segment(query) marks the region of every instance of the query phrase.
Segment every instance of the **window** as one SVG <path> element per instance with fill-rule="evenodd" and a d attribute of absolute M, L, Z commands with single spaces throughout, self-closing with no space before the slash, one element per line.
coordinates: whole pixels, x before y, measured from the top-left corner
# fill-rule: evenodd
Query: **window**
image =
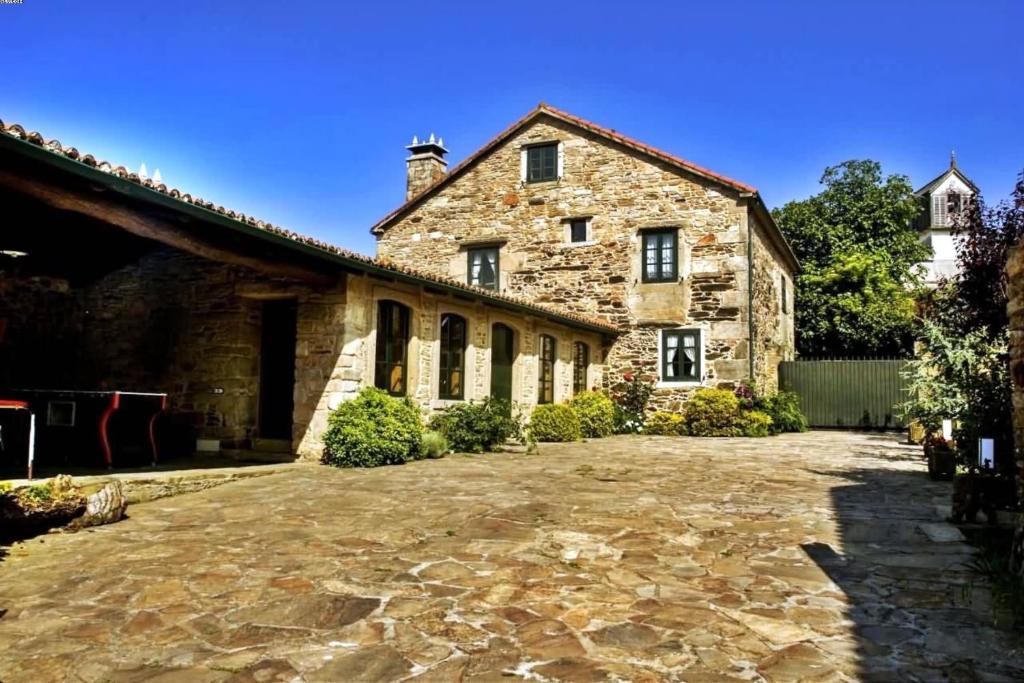
<path fill-rule="evenodd" d="M 787 287 L 787 281 L 784 275 L 781 278 L 781 308 L 783 314 L 788 314 L 789 312 L 788 296 Z"/>
<path fill-rule="evenodd" d="M 570 222 L 570 241 L 574 243 L 587 242 L 587 221 L 584 219 L 575 219 Z"/>
<path fill-rule="evenodd" d="M 551 335 L 540 335 L 538 390 L 538 404 L 554 403 L 554 376 L 556 341 Z"/>
<path fill-rule="evenodd" d="M 574 346 L 573 363 L 573 393 L 576 394 L 587 390 L 587 371 L 589 364 L 589 349 L 588 345 L 582 342 L 575 342 Z"/>
<path fill-rule="evenodd" d="M 664 330 L 662 336 L 661 381 L 666 382 L 699 382 L 701 378 L 701 353 L 700 330 Z"/>
<path fill-rule="evenodd" d="M 454 314 L 445 314 L 441 316 L 440 331 L 440 355 L 439 398 L 444 399 L 460 400 L 464 398 L 464 373 L 466 341 L 466 322 L 464 318 Z"/>
<path fill-rule="evenodd" d="M 552 143 L 526 148 L 526 181 L 530 183 L 556 180 L 558 176 L 558 143 Z"/>
<path fill-rule="evenodd" d="M 375 368 L 375 386 L 393 395 L 405 395 L 407 390 L 407 358 L 409 335 L 409 308 L 396 302 L 383 300 L 378 303 L 378 311 Z"/>
<path fill-rule="evenodd" d="M 960 194 L 954 191 L 950 191 L 947 195 L 946 203 L 948 216 L 953 220 L 961 210 L 962 206 L 962 199 Z"/>
<path fill-rule="evenodd" d="M 677 258 L 676 229 L 643 232 L 643 261 L 642 282 L 674 282 L 677 278 Z"/>
<path fill-rule="evenodd" d="M 499 251 L 497 247 L 474 249 L 468 251 L 468 274 L 469 284 L 492 290 L 499 290 Z"/>

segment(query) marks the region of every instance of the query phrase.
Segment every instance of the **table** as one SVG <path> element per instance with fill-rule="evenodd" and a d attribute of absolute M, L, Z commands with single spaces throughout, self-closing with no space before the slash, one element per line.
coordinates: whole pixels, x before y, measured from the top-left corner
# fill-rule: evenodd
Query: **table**
<path fill-rule="evenodd" d="M 29 439 L 27 451 L 27 478 L 32 480 L 35 451 L 35 441 L 36 419 L 35 413 L 33 413 L 29 402 L 27 401 L 4 399 L 0 399 L 0 409 L 11 410 L 24 410 L 28 412 L 29 416 Z"/>
<path fill-rule="evenodd" d="M 78 445 L 73 441 L 67 443 L 66 434 L 82 428 L 83 424 L 91 423 L 107 469 L 113 468 L 113 452 L 110 431 L 110 423 L 115 414 L 123 414 L 127 420 L 136 420 L 138 429 L 142 430 L 148 443 L 152 464 L 156 464 L 159 457 L 154 428 L 157 417 L 167 408 L 167 393 L 136 392 L 115 390 L 26 389 L 0 391 L 0 399 L 27 405 L 34 418 L 37 414 L 40 418 L 40 438 L 48 444 L 62 445 L 66 448 L 74 448 Z"/>

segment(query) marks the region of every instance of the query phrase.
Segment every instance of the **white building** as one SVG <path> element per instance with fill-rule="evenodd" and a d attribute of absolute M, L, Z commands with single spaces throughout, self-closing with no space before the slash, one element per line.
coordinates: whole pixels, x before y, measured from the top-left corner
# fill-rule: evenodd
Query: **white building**
<path fill-rule="evenodd" d="M 941 279 L 952 277 L 957 271 L 955 245 L 951 231 L 956 215 L 966 208 L 978 191 L 974 183 L 958 169 L 955 154 L 952 154 L 948 169 L 915 192 L 924 209 L 918 220 L 921 239 L 933 249 L 932 259 L 922 264 L 925 271 L 925 283 L 933 288 Z"/>

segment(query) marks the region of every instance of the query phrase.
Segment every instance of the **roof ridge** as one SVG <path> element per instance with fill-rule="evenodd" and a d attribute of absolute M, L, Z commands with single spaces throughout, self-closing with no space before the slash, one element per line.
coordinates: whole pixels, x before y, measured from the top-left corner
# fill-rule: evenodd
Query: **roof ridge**
<path fill-rule="evenodd" d="M 92 154 L 83 154 L 73 147 L 66 147 L 55 139 L 46 140 L 39 132 L 27 130 L 18 123 L 6 124 L 0 118 L 0 132 L 26 143 L 36 146 L 56 156 L 65 158 L 94 169 L 128 181 L 181 202 L 202 208 L 229 219 L 308 247 L 312 247 L 356 262 L 406 275 L 421 280 L 459 289 L 483 298 L 501 301 L 536 310 L 541 313 L 603 329 L 609 332 L 618 332 L 620 328 L 603 318 L 593 317 L 569 311 L 563 311 L 519 297 L 474 286 L 447 276 L 438 275 L 363 254 L 311 237 L 293 231 L 213 203 L 162 183 L 156 183 L 150 178 L 143 178 L 123 166 L 96 159 Z"/>

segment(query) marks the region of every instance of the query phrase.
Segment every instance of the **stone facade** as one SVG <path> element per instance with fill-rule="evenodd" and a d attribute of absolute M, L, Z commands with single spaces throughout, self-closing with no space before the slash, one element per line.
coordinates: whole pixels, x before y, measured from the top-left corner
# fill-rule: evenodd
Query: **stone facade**
<path fill-rule="evenodd" d="M 755 232 L 755 354 L 754 377 L 765 387 L 774 387 L 777 361 L 793 356 L 793 324 L 770 299 L 780 295 L 779 277 L 792 281 L 793 272 L 763 236 L 765 228 L 753 219 L 752 197 L 727 185 L 684 171 L 672 164 L 555 117 L 541 116 L 529 120 L 481 157 L 454 172 L 459 175 L 397 215 L 377 232 L 379 258 L 466 280 L 469 248 L 487 244 L 499 246 L 500 289 L 538 302 L 606 319 L 626 330 L 607 352 L 606 387 L 630 370 L 657 376 L 660 330 L 668 328 L 702 329 L 705 376 L 700 384 L 729 386 L 751 377 L 748 237 Z M 678 279 L 672 283 L 644 283 L 641 278 L 642 230 L 663 227 L 678 228 Z M 559 142 L 561 177 L 549 182 L 523 183 L 523 150 L 534 143 Z M 651 405 L 675 409 L 698 384 L 683 385 L 660 382 Z M 587 220 L 587 241 L 574 243 L 569 240 L 570 219 Z"/>
<path fill-rule="evenodd" d="M 340 273 L 336 287 L 318 288 L 193 256 L 167 247 L 159 247 L 138 261 L 82 286 L 54 278 L 0 278 L 0 315 L 7 329 L 0 347 L 0 386 L 80 388 L 168 392 L 168 416 L 175 434 L 219 441 L 223 448 L 246 448 L 259 433 L 262 301 L 292 298 L 296 303 L 293 451 L 303 458 L 319 458 L 330 411 L 374 382 L 377 302 L 383 299 L 401 302 L 412 311 L 409 347 L 409 394 L 426 415 L 449 404 L 438 399 L 439 324 L 442 313 L 457 313 L 467 320 L 466 400 L 479 400 L 490 394 L 490 336 L 493 323 L 503 322 L 515 330 L 517 351 L 513 367 L 513 400 L 526 413 L 537 403 L 535 337 L 544 332 L 557 338 L 556 401 L 572 394 L 572 344 L 580 340 L 591 348 L 590 385 L 601 385 L 602 336 L 500 308 L 471 296 L 455 299 L 423 284 L 406 284 L 357 273 Z"/>
<path fill-rule="evenodd" d="M 1008 287 L 1009 342 L 1011 376 L 1013 383 L 1013 414 L 1018 492 L 1018 500 L 1024 500 L 1024 245 L 1020 244 L 1010 252 L 1006 268 Z M 1024 523 L 1023 521 L 1017 543 L 1022 546 L 1017 560 L 1024 573 L 1024 541 Z"/>

